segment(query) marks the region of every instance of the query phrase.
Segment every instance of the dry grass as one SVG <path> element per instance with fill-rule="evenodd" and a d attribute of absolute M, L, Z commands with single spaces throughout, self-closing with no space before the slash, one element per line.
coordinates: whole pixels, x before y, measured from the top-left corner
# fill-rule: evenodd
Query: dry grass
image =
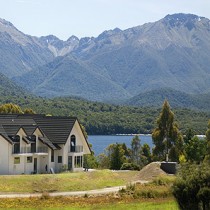
<path fill-rule="evenodd" d="M 139 209 L 148 210 L 178 210 L 177 204 L 175 202 L 170 189 L 171 184 L 174 180 L 174 177 L 166 176 L 157 177 L 150 183 L 142 185 L 143 184 L 128 184 L 127 188 L 118 193 L 100 196 L 92 196 L 87 194 L 82 197 L 49 197 L 49 195 L 45 189 L 52 190 L 51 185 L 57 186 L 59 190 L 64 189 L 82 190 L 91 189 L 110 186 L 123 185 L 132 181 L 137 177 L 140 172 L 114 172 L 107 170 L 84 173 L 73 173 L 67 174 L 45 175 L 21 176 L 13 177 L 9 176 L 7 181 L 4 183 L 8 183 L 8 180 L 12 180 L 12 182 L 18 181 L 19 186 L 24 183 L 20 180 L 28 178 L 28 182 L 32 184 L 30 190 L 44 191 L 42 198 L 1 199 L 0 200 L 0 209 L 31 210 L 40 209 L 53 210 L 57 210 L 61 209 L 66 210 L 73 210 L 77 209 L 94 210 L 98 209 L 103 210 L 109 210 L 113 209 L 117 210 L 124 209 L 135 210 Z M 0 185 L 4 181 L 2 181 L 0 176 Z M 59 187 L 62 182 L 63 186 Z"/>
<path fill-rule="evenodd" d="M 58 191 L 56 192 L 69 191 L 79 191 L 105 188 L 106 187 L 125 185 L 129 182 L 133 181 L 134 178 L 138 172 L 134 171 L 124 172 L 125 171 L 119 172 L 115 172 L 108 170 L 97 170 L 99 171 L 87 172 L 70 173 L 56 174 L 32 175 L 27 175 L 5 176 L 0 176 L 0 193 L 7 193 L 12 192 L 23 193 L 27 192 L 31 193 L 38 192 L 51 192 Z"/>
<path fill-rule="evenodd" d="M 0 209 L 31 210 L 39 209 L 54 210 L 62 209 L 66 210 L 85 209 L 116 209 L 114 210 L 123 209 L 134 209 L 155 210 L 153 209 L 160 210 L 169 209 L 178 210 L 176 203 L 173 199 L 165 199 L 161 198 L 157 199 L 144 199 L 122 198 L 116 196 L 110 195 L 105 195 L 107 196 L 95 197 L 78 198 L 72 197 L 60 197 L 54 198 L 44 197 L 40 198 L 8 199 L 1 199 L 0 205 Z"/>

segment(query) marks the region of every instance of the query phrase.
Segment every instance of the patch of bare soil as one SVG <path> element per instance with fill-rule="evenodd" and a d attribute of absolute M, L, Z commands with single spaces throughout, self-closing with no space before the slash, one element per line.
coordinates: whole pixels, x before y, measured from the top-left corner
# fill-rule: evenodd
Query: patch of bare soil
<path fill-rule="evenodd" d="M 143 168 L 140 171 L 135 178 L 135 180 L 141 180 L 150 181 L 159 176 L 163 175 L 167 175 L 167 173 L 163 171 L 160 167 L 161 163 L 159 162 L 153 162 L 147 165 Z"/>

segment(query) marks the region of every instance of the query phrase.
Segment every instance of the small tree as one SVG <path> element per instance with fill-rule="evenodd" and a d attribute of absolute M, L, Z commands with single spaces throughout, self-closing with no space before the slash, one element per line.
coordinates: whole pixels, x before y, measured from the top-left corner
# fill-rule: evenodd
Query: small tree
<path fill-rule="evenodd" d="M 92 148 L 92 144 L 88 143 L 91 150 L 91 154 L 85 154 L 84 157 L 83 167 L 87 170 L 90 168 L 96 168 L 98 167 L 98 163 L 96 158 L 94 154 L 94 152 Z"/>
<path fill-rule="evenodd" d="M 127 162 L 127 160 L 125 154 L 125 150 L 122 148 L 124 147 L 123 144 L 119 144 L 118 143 L 114 144 L 110 144 L 105 150 L 104 153 L 100 154 L 98 157 L 98 159 L 99 167 L 104 168 L 108 168 L 116 170 L 118 170 L 122 167 L 123 163 Z"/>
<path fill-rule="evenodd" d="M 138 135 L 134 136 L 136 137 L 133 137 L 131 144 L 131 161 L 135 164 L 139 165 L 140 163 L 140 157 L 141 153 L 140 155 L 141 150 L 141 146 L 140 139 Z"/>
<path fill-rule="evenodd" d="M 209 162 L 210 164 L 210 119 L 208 123 L 208 128 L 206 132 L 206 136 L 207 146 L 207 150 L 205 160 Z"/>
<path fill-rule="evenodd" d="M 110 169 L 119 170 L 125 161 L 126 160 L 125 155 L 124 157 L 125 151 L 123 149 L 121 144 L 116 143 L 116 144 L 113 145 L 112 153 L 110 157 L 111 157 L 110 164 Z"/>
<path fill-rule="evenodd" d="M 142 149 L 142 158 L 144 161 L 143 160 L 143 165 L 145 165 L 151 162 L 151 153 L 150 148 L 148 144 L 143 144 L 141 151 Z"/>
<path fill-rule="evenodd" d="M 196 136 L 194 136 L 185 146 L 186 157 L 188 161 L 195 162 L 199 163 L 202 162 L 205 156 L 206 152 L 206 140 L 204 139 L 200 139 Z"/>
<path fill-rule="evenodd" d="M 165 156 L 166 157 L 166 161 L 168 161 L 169 156 L 172 161 L 178 161 L 179 155 L 181 155 L 183 151 L 183 138 L 180 132 L 179 131 L 178 126 L 174 121 L 174 113 L 171 111 L 170 106 L 167 100 L 165 100 L 162 107 L 162 110 L 157 121 L 157 128 L 155 128 L 152 134 L 153 143 L 155 144 L 155 147 L 153 151 L 154 154 L 158 159 L 163 160 Z"/>
<path fill-rule="evenodd" d="M 104 153 L 102 153 L 98 155 L 97 158 L 98 166 L 103 169 L 106 169 L 110 168 L 110 162 L 109 157 Z"/>
<path fill-rule="evenodd" d="M 194 137 L 195 133 L 195 131 L 190 128 L 190 130 L 189 128 L 186 132 L 186 134 L 183 139 L 184 139 L 184 143 L 186 144 L 189 143 L 190 140 Z"/>

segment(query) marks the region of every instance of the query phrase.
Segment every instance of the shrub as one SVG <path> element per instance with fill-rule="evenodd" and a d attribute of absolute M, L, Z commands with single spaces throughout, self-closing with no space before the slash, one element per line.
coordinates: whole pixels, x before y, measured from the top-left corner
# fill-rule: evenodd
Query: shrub
<path fill-rule="evenodd" d="M 120 170 L 140 170 L 140 166 L 137 165 L 133 163 L 123 163 L 122 168 L 121 166 Z"/>
<path fill-rule="evenodd" d="M 151 185 L 152 184 L 156 186 L 166 186 L 170 185 L 170 186 L 174 183 L 175 177 L 176 176 L 169 176 L 171 177 L 165 176 L 160 176 L 156 178 L 152 181 Z"/>
<path fill-rule="evenodd" d="M 209 190 L 210 182 L 210 165 L 204 163 L 199 165 L 192 164 L 194 165 L 187 164 L 183 165 L 173 186 L 172 189 L 173 194 L 175 197 L 181 210 L 187 209 L 198 210 L 208 210 L 210 205 L 210 188 Z"/>

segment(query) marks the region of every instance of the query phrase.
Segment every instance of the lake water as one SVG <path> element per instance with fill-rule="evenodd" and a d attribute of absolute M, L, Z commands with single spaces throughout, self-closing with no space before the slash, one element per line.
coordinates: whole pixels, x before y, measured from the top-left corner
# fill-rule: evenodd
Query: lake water
<path fill-rule="evenodd" d="M 91 143 L 93 147 L 92 146 L 94 153 L 95 151 L 95 155 L 99 155 L 99 154 L 104 152 L 104 151 L 110 144 L 117 143 L 125 143 L 127 147 L 131 148 L 131 144 L 132 138 L 135 136 L 131 135 L 89 135 L 88 138 L 89 143 Z M 151 135 L 141 135 L 139 136 L 141 140 L 141 145 L 145 144 L 146 143 L 152 148 L 153 146 L 152 139 Z"/>

